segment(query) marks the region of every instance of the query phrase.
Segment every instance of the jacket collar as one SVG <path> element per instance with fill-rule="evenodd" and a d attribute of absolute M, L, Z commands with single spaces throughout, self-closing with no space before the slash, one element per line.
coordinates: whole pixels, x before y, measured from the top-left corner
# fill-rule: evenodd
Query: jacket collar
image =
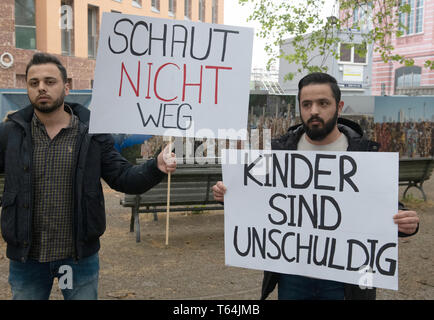
<path fill-rule="evenodd" d="M 338 118 L 337 122 L 338 124 L 338 128 L 348 139 L 349 146 L 348 147 L 348 151 L 378 151 L 380 145 L 376 142 L 370 141 L 364 138 L 364 134 L 362 128 L 356 122 L 343 118 Z M 298 124 L 289 128 L 287 134 L 275 142 L 279 148 L 285 149 L 296 150 L 298 142 L 305 131 L 302 124 Z"/>
<path fill-rule="evenodd" d="M 34 112 L 33 105 L 29 105 L 24 108 L 16 112 L 9 115 L 8 118 L 13 121 L 24 127 L 28 126 L 32 120 Z M 78 117 L 79 121 L 88 126 L 90 115 L 90 111 L 86 108 L 80 104 L 76 103 L 65 102 L 71 109 L 74 114 Z"/>

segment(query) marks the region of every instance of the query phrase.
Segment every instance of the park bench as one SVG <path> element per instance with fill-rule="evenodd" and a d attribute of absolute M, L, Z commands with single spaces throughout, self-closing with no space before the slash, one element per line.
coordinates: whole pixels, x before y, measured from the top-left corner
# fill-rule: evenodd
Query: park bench
<path fill-rule="evenodd" d="M 178 164 L 176 170 L 171 176 L 170 208 L 170 212 L 198 211 L 213 210 L 222 210 L 224 206 L 213 199 L 211 188 L 216 182 L 222 179 L 221 164 Z M 140 232 L 139 213 L 153 213 L 155 222 L 158 218 L 158 212 L 166 212 L 167 192 L 167 176 L 163 181 L 146 192 L 138 195 L 125 194 L 123 198 L 120 202 L 122 206 L 131 208 L 130 232 L 136 232 L 136 242 L 140 242 Z"/>
<path fill-rule="evenodd" d="M 407 159 L 399 159 L 399 186 L 407 186 L 404 192 L 403 197 L 405 198 L 408 190 L 412 187 L 415 187 L 420 190 L 423 196 L 424 201 L 428 200 L 423 189 L 423 183 L 430 178 L 432 172 L 434 168 L 434 158 L 411 158 Z"/>

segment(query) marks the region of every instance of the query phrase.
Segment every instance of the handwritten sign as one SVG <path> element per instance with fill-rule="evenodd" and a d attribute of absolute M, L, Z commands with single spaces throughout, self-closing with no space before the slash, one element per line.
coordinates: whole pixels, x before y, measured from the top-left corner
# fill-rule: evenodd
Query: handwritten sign
<path fill-rule="evenodd" d="M 370 287 L 379 287 L 398 290 L 398 257 L 397 226 L 391 217 L 398 211 L 398 153 L 340 152 L 272 151 L 223 150 L 223 182 L 228 187 L 225 196 L 225 253 L 227 265 L 321 278 Z"/>
<path fill-rule="evenodd" d="M 95 79 L 91 106 L 90 133 L 106 133 L 149 134 L 155 135 L 224 138 L 227 132 L 247 128 L 248 105 L 253 35 L 253 29 L 187 21 L 183 21 L 110 13 L 103 13 L 95 74 Z"/>

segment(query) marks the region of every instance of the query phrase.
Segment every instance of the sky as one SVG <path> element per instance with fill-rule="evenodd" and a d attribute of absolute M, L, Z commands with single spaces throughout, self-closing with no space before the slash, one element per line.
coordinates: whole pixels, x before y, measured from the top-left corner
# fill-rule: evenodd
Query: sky
<path fill-rule="evenodd" d="M 251 4 L 247 4 L 243 6 L 238 3 L 238 0 L 224 0 L 224 24 L 229 25 L 237 26 L 250 27 L 254 28 L 255 30 L 259 30 L 260 26 L 258 22 L 247 22 L 248 17 L 252 11 L 253 6 Z M 253 49 L 252 68 L 265 68 L 267 62 L 269 58 L 266 53 L 264 49 L 266 42 L 265 40 L 255 36 Z M 332 8 L 335 1 L 333 0 L 326 0 L 326 7 L 324 11 L 328 16 L 332 12 Z"/>

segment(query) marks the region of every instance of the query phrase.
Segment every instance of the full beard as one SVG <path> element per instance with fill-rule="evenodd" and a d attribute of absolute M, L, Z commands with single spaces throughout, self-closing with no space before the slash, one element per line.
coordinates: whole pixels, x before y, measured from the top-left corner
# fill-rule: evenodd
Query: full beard
<path fill-rule="evenodd" d="M 65 95 L 63 92 L 60 97 L 52 102 L 51 104 L 45 103 L 39 103 L 38 104 L 37 99 L 35 101 L 31 101 L 32 106 L 37 110 L 42 113 L 46 113 L 47 114 L 52 112 L 58 109 L 62 106 L 64 102 Z"/>
<path fill-rule="evenodd" d="M 330 134 L 333 130 L 337 122 L 338 114 L 338 109 L 336 109 L 336 111 L 333 117 L 333 118 L 326 122 L 321 118 L 319 117 L 311 117 L 307 122 L 306 124 L 302 118 L 302 123 L 306 133 L 309 138 L 314 141 L 320 141 L 322 140 Z M 309 123 L 313 121 L 314 121 L 314 120 L 322 123 L 322 127 L 316 126 L 309 127 Z"/>

